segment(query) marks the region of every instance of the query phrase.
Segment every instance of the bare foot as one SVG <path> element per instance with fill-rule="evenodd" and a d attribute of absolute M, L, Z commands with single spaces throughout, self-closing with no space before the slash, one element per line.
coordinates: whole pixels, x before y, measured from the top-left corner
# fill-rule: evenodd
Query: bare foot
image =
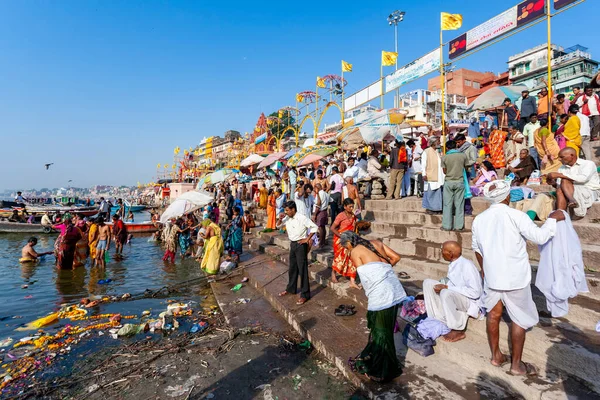
<path fill-rule="evenodd" d="M 534 376 L 538 375 L 538 373 L 537 368 L 533 365 L 529 363 L 523 362 L 521 361 L 517 370 L 511 368 L 509 372 L 510 375 L 521 376 Z"/>
<path fill-rule="evenodd" d="M 351 288 L 355 288 L 361 290 L 363 286 L 357 285 L 355 281 L 351 280 L 350 282 L 350 286 Z"/>
<path fill-rule="evenodd" d="M 456 342 L 462 340 L 466 338 L 466 335 L 464 331 L 462 331 L 452 330 L 452 331 L 445 335 L 443 335 L 443 340 L 447 341 L 448 342 Z"/>
<path fill-rule="evenodd" d="M 497 360 L 493 358 L 492 357 L 491 364 L 496 367 L 501 367 L 505 365 L 510 362 L 510 358 L 506 355 L 505 354 L 501 354 L 501 358 L 498 360 Z"/>
<path fill-rule="evenodd" d="M 337 278 L 335 273 L 332 273 L 331 278 L 331 282 L 335 283 L 339 283 L 338 279 Z"/>

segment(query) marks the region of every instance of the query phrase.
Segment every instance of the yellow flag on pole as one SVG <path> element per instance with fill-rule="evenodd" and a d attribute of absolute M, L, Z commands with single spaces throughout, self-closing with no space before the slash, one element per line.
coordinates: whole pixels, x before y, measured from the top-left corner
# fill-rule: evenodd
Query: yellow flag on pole
<path fill-rule="evenodd" d="M 342 60 L 342 71 L 345 72 L 352 72 L 353 65 L 349 63 Z"/>
<path fill-rule="evenodd" d="M 317 87 L 322 88 L 326 88 L 326 84 L 324 79 L 318 76 L 317 77 Z"/>
<path fill-rule="evenodd" d="M 296 94 L 296 101 L 299 102 L 299 103 L 304 101 L 304 96 L 300 94 Z"/>
<path fill-rule="evenodd" d="M 281 119 L 282 119 L 284 114 L 283 111 L 284 110 L 279 110 L 278 113 L 278 118 Z"/>
<path fill-rule="evenodd" d="M 453 14 L 442 12 L 441 15 L 441 30 L 456 30 L 461 28 L 463 18 L 461 14 Z"/>
<path fill-rule="evenodd" d="M 382 66 L 394 66 L 396 63 L 397 58 L 398 54 L 399 53 L 395 52 L 382 51 Z"/>

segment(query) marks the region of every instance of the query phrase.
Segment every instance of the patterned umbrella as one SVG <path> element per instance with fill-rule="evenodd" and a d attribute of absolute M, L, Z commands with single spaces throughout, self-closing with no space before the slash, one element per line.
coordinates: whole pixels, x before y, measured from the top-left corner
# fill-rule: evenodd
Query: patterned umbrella
<path fill-rule="evenodd" d="M 338 147 L 334 146 L 324 145 L 316 145 L 301 149 L 288 160 L 288 165 L 293 167 L 297 166 L 309 155 L 317 155 L 323 157 L 333 153 L 337 151 Z"/>
<path fill-rule="evenodd" d="M 527 90 L 527 86 L 508 85 L 510 86 L 499 86 L 491 88 L 479 96 L 471 103 L 467 109 L 467 111 L 482 110 L 486 110 L 504 106 L 503 105 L 505 98 L 509 98 L 514 102 L 520 97 L 523 90 Z"/>

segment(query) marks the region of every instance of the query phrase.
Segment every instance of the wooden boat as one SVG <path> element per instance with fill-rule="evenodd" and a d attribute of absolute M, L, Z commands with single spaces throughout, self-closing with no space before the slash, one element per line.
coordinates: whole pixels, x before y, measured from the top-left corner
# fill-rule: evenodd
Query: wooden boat
<path fill-rule="evenodd" d="M 125 223 L 128 233 L 153 233 L 157 231 L 157 229 L 154 224 L 154 223 L 147 221 L 148 222 L 132 223 Z M 105 224 L 111 226 L 111 230 L 112 228 L 112 223 Z"/>
<path fill-rule="evenodd" d="M 14 222 L 10 222 L 0 221 L 0 233 L 24 233 L 41 234 L 45 234 L 58 233 L 50 227 L 39 225 L 41 224 L 31 224 Z"/>
<path fill-rule="evenodd" d="M 27 205 L 26 209 L 29 214 L 34 213 L 41 215 L 47 212 L 53 214 L 59 212 L 62 214 L 67 213 L 76 214 L 80 214 L 86 217 L 92 216 L 96 215 L 99 211 L 97 207 L 88 207 L 66 206 L 31 206 Z"/>
<path fill-rule="evenodd" d="M 130 205 L 132 206 L 125 205 L 125 211 L 128 212 L 130 211 L 134 213 L 140 212 L 146 209 L 147 207 L 144 205 Z M 114 213 L 118 211 L 119 210 L 119 206 L 113 206 L 112 208 L 111 206 L 111 211 Z"/>

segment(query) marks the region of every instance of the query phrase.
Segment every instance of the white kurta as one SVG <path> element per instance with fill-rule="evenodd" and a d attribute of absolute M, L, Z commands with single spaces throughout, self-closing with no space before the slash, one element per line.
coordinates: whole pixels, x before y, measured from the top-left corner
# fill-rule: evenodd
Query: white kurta
<path fill-rule="evenodd" d="M 445 175 L 441 166 L 441 159 L 438 154 L 438 181 L 431 181 L 427 180 L 424 184 L 424 190 L 426 191 L 439 189 L 444 183 L 445 179 Z M 426 176 L 428 158 L 427 155 L 428 151 L 423 151 L 421 155 L 421 165 L 423 178 Z"/>
<path fill-rule="evenodd" d="M 580 241 L 574 229 L 569 214 L 563 211 L 565 215 L 565 221 L 557 224 L 557 231 L 555 236 L 540 248 L 540 260 L 535 284 L 546 297 L 547 307 L 553 317 L 564 317 L 568 312 L 568 299 L 575 297 L 579 292 L 589 292 L 585 275 Z"/>
<path fill-rule="evenodd" d="M 531 281 L 531 269 L 526 244 L 526 239 L 540 245 L 545 243 L 556 233 L 556 219 L 548 219 L 542 227 L 536 226 L 527 215 L 521 211 L 511 208 L 504 204 L 493 204 L 485 211 L 476 217 L 472 226 L 472 249 L 483 257 L 483 267 L 485 274 L 485 282 L 488 288 L 505 291 L 521 289 L 529 285 Z"/>
<path fill-rule="evenodd" d="M 442 290 L 439 295 L 433 290 L 434 286 L 441 283 L 437 281 L 428 279 L 424 281 L 423 289 L 427 311 L 429 316 L 442 321 L 451 329 L 456 330 L 464 330 L 469 316 L 476 318 L 479 316 L 480 298 L 483 292 L 481 275 L 473 263 L 469 260 L 461 256 L 449 265 L 447 289 Z"/>

